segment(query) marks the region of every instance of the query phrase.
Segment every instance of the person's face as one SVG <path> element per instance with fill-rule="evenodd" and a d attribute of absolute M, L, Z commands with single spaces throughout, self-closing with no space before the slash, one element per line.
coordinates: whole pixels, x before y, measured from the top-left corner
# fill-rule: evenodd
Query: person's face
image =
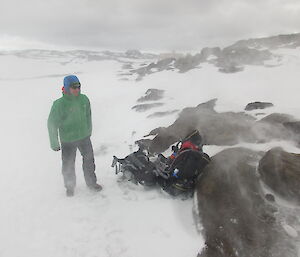
<path fill-rule="evenodd" d="M 80 86 L 71 86 L 70 89 L 70 94 L 76 96 L 78 96 L 80 91 Z"/>

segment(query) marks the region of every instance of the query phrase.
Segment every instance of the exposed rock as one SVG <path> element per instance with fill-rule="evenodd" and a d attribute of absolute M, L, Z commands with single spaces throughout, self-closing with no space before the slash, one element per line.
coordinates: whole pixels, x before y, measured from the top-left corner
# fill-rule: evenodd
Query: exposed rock
<path fill-rule="evenodd" d="M 269 201 L 270 202 L 275 202 L 275 198 L 274 195 L 270 194 L 266 194 L 265 197 L 265 199 Z"/>
<path fill-rule="evenodd" d="M 271 59 L 273 55 L 270 51 L 266 50 L 260 50 L 254 49 L 247 47 L 235 47 L 231 46 L 222 50 L 218 47 L 214 48 L 205 48 L 198 54 L 193 55 L 189 54 L 184 57 L 179 58 L 174 62 L 174 67 L 179 69 L 180 72 L 185 72 L 195 68 L 202 62 L 209 62 L 214 64 L 218 67 L 220 67 L 219 71 L 226 73 L 231 73 L 238 72 L 243 70 L 243 65 L 264 65 L 264 62 Z M 215 56 L 214 60 L 210 60 L 208 59 L 211 55 Z"/>
<path fill-rule="evenodd" d="M 159 107 L 165 104 L 163 103 L 153 103 L 149 104 L 141 104 L 133 106 L 132 109 L 137 111 L 139 112 L 143 112 L 156 107 Z"/>
<path fill-rule="evenodd" d="M 255 116 L 259 116 L 266 115 L 266 113 L 256 113 Z"/>
<path fill-rule="evenodd" d="M 259 50 L 246 47 L 226 47 L 228 48 L 224 48 L 222 52 L 222 56 L 217 60 L 217 66 L 225 68 L 226 67 L 236 66 L 251 65 L 264 65 L 264 61 L 270 60 L 272 58 L 272 54 L 270 51 L 266 50 Z"/>
<path fill-rule="evenodd" d="M 151 140 L 149 139 L 141 139 L 136 141 L 135 140 L 135 144 L 140 148 L 144 149 L 148 149 L 151 143 Z"/>
<path fill-rule="evenodd" d="M 243 67 L 239 67 L 234 64 L 230 64 L 222 68 L 219 68 L 219 71 L 223 73 L 234 73 L 239 72 L 244 70 L 244 68 Z"/>
<path fill-rule="evenodd" d="M 203 48 L 200 53 L 183 55 L 182 54 L 166 53 L 158 56 L 150 55 L 148 59 L 159 58 L 158 62 L 151 61 L 151 63 L 133 71 L 132 72 L 138 75 L 137 81 L 141 80 L 146 75 L 161 71 L 178 69 L 180 73 L 186 72 L 193 69 L 198 68 L 200 64 L 206 62 L 214 65 L 219 68 L 219 71 L 225 73 L 234 73 L 243 71 L 246 65 L 258 65 L 266 67 L 277 67 L 282 58 L 278 54 L 274 54 L 269 50 L 280 48 L 295 48 L 300 46 L 300 33 L 297 34 L 281 35 L 272 37 L 243 40 L 238 41 L 234 44 L 224 48 L 215 47 L 211 48 L 207 47 Z M 268 64 L 264 62 L 276 59 L 277 64 Z M 141 55 L 145 58 L 145 54 Z"/>
<path fill-rule="evenodd" d="M 41 60 L 45 59 L 49 61 L 53 61 L 64 65 L 72 62 L 81 61 L 79 62 L 86 61 L 88 62 L 93 61 L 114 60 L 124 65 L 124 59 L 125 58 L 153 59 L 157 58 L 157 55 L 149 53 L 128 52 L 127 54 L 123 52 L 101 51 L 74 50 L 70 51 L 45 50 L 37 49 L 29 49 L 27 50 L 20 50 L 4 51 L 0 51 L 0 55 L 7 56 L 15 56 L 20 58 L 41 59 Z"/>
<path fill-rule="evenodd" d="M 203 60 L 201 54 L 191 55 L 192 54 L 188 54 L 184 57 L 180 58 L 175 61 L 174 66 L 174 67 L 178 69 L 180 73 L 186 72 L 197 67 Z"/>
<path fill-rule="evenodd" d="M 193 69 L 198 68 L 201 63 L 206 62 L 213 64 L 219 67 L 219 71 L 225 73 L 233 73 L 242 71 L 244 69 L 243 65 L 264 65 L 264 62 L 273 58 L 272 53 L 267 50 L 260 50 L 251 48 L 244 46 L 243 47 L 239 46 L 232 46 L 223 49 L 222 51 L 219 47 L 211 48 L 203 48 L 201 52 L 194 55 L 190 54 L 176 58 L 170 57 L 160 60 L 155 63 L 153 62 L 146 66 L 133 70 L 131 71 L 137 74 L 138 76 L 137 80 L 141 80 L 145 76 L 151 74 L 155 72 L 159 72 L 165 70 L 171 70 L 178 69 L 180 73 L 183 73 Z"/>
<path fill-rule="evenodd" d="M 222 53 L 221 49 L 218 47 L 208 48 L 210 47 L 206 47 L 202 49 L 200 55 L 201 53 L 201 57 L 203 61 L 205 61 L 211 56 L 220 57 Z"/>
<path fill-rule="evenodd" d="M 145 136 L 145 137 L 149 136 L 153 136 L 157 135 L 161 133 L 165 133 L 167 132 L 167 128 L 163 127 L 159 127 L 154 129 L 150 132 L 150 133 Z"/>
<path fill-rule="evenodd" d="M 151 101 L 156 101 L 162 99 L 164 94 L 164 90 L 156 89 L 148 89 L 145 94 L 145 96 L 141 97 L 136 101 L 140 102 Z"/>
<path fill-rule="evenodd" d="M 160 60 L 155 63 L 153 62 L 146 66 L 133 70 L 131 71 L 137 74 L 139 79 L 140 79 L 145 76 L 155 72 L 158 72 L 166 70 L 174 70 L 175 68 L 179 70 L 179 72 L 185 72 L 195 68 L 202 62 L 205 61 L 202 56 L 201 54 L 191 55 L 192 54 L 188 54 L 185 56 L 176 58 L 172 57 L 165 58 Z"/>
<path fill-rule="evenodd" d="M 132 50 L 128 50 L 124 53 L 114 53 L 114 56 L 123 57 L 133 59 L 153 59 L 158 57 L 157 55 L 150 53 L 141 52 L 141 51 L 134 49 L 130 49 Z"/>
<path fill-rule="evenodd" d="M 256 101 L 258 102 L 254 102 L 247 104 L 247 106 L 245 108 L 246 111 L 249 111 L 259 109 L 264 109 L 269 107 L 273 107 L 274 105 L 272 103 L 266 102 L 262 102 Z"/>
<path fill-rule="evenodd" d="M 125 69 L 132 69 L 133 67 L 131 63 L 126 63 L 124 64 L 123 64 L 122 68 Z"/>
<path fill-rule="evenodd" d="M 214 108 L 218 99 L 217 98 L 213 98 L 215 99 L 212 99 L 206 102 L 202 103 L 197 106 L 197 108 L 205 109 L 212 112 L 216 112 L 214 110 Z"/>
<path fill-rule="evenodd" d="M 263 135 L 260 139 L 261 142 L 265 142 L 269 141 L 273 139 L 280 139 L 293 141 L 298 142 L 297 136 L 291 131 L 285 128 L 284 124 L 288 122 L 295 121 L 294 117 L 290 115 L 286 114 L 276 113 L 274 113 L 267 116 L 256 122 L 253 126 L 253 128 L 259 135 Z"/>
<path fill-rule="evenodd" d="M 293 122 L 289 121 L 291 122 L 287 122 L 283 123 L 284 127 L 288 129 L 294 133 L 299 136 L 300 134 L 300 121 Z"/>
<path fill-rule="evenodd" d="M 161 53 L 158 55 L 158 59 L 161 60 L 171 58 L 177 59 L 182 57 L 185 55 L 182 53 L 178 53 L 175 51 L 171 51 L 173 52 L 169 52 Z"/>
<path fill-rule="evenodd" d="M 287 114 L 277 113 L 273 113 L 257 121 L 252 125 L 251 130 L 256 136 L 256 142 L 265 143 L 274 140 L 287 140 L 297 142 L 295 135 L 290 131 L 286 129 L 285 128 L 283 124 L 286 122 L 291 121 L 295 121 L 295 118 L 292 116 Z"/>
<path fill-rule="evenodd" d="M 131 73 L 120 73 L 119 76 L 130 76 L 134 74 Z"/>
<path fill-rule="evenodd" d="M 149 53 L 142 53 L 138 50 L 129 50 L 124 53 L 125 52 L 116 52 L 108 51 L 104 51 L 101 53 L 107 55 L 105 56 L 109 56 L 113 59 L 117 60 L 121 62 L 124 62 L 123 58 L 140 59 L 152 59 L 157 58 L 157 55 Z M 118 59 L 121 58 L 123 59 Z"/>
<path fill-rule="evenodd" d="M 292 116 L 287 114 L 276 113 L 274 113 L 265 117 L 258 122 L 260 123 L 264 123 L 275 124 L 279 125 L 279 124 L 283 126 L 283 124 L 290 122 L 294 122 L 295 120 L 296 119 Z"/>
<path fill-rule="evenodd" d="M 297 250 L 295 244 L 295 240 L 291 240 L 273 213 L 278 210 L 266 200 L 259 183 L 259 179 L 256 175 L 256 165 L 262 154 L 243 148 L 234 148 L 225 150 L 214 156 L 211 162 L 205 169 L 204 173 L 196 187 L 196 200 L 197 208 L 203 228 L 203 233 L 206 246 L 198 256 L 201 257 L 250 257 L 297 257 Z"/>
<path fill-rule="evenodd" d="M 250 111 L 259 109 L 263 109 L 274 106 L 272 103 L 262 102 L 255 102 L 247 104 L 247 106 L 245 108 L 246 111 Z"/>
<path fill-rule="evenodd" d="M 173 58 L 168 58 L 160 60 L 156 63 L 155 68 L 156 68 L 160 71 L 170 68 L 170 65 L 177 59 Z"/>
<path fill-rule="evenodd" d="M 146 67 L 142 67 L 134 70 L 131 70 L 132 73 L 136 73 L 138 76 L 142 77 L 146 75 L 148 72 L 149 74 L 148 67 L 147 65 Z"/>
<path fill-rule="evenodd" d="M 132 58 L 140 58 L 142 57 L 142 53 L 138 50 L 133 49 L 131 50 L 127 50 L 125 53 L 127 57 Z"/>
<path fill-rule="evenodd" d="M 219 113 L 214 110 L 216 99 L 214 99 L 206 103 L 201 104 L 196 107 L 192 107 L 183 109 L 176 121 L 170 126 L 165 128 L 161 128 L 151 131 L 150 134 L 155 136 L 150 146 L 149 151 L 159 153 L 165 151 L 170 145 L 183 138 L 189 133 L 196 129 L 203 135 L 204 144 L 211 145 L 233 145 L 241 142 L 256 143 L 264 143 L 275 139 L 290 140 L 295 140 L 295 139 L 292 133 L 285 129 L 281 122 L 284 122 L 293 118 L 289 115 L 277 114 L 270 115 L 260 121 L 257 122 L 255 118 L 250 115 L 243 113 L 229 112 Z"/>
<path fill-rule="evenodd" d="M 154 113 L 148 116 L 147 117 L 147 118 L 151 118 L 164 117 L 178 112 L 180 110 L 173 110 L 173 111 L 157 112 Z"/>
<path fill-rule="evenodd" d="M 136 78 L 136 82 L 141 81 L 143 78 L 144 77 L 140 75 Z"/>
<path fill-rule="evenodd" d="M 198 129 L 203 136 L 204 134 L 204 144 L 223 145 L 233 145 L 238 143 L 241 138 L 248 138 L 252 136 L 249 132 L 250 120 L 253 118 L 241 113 L 233 113 L 229 112 L 220 114 L 206 109 L 196 107 L 196 109 L 192 108 L 186 108 L 179 114 L 179 118 L 170 126 L 160 133 L 153 139 L 150 150 L 152 152 L 161 152 L 167 149 L 170 145 L 183 138 L 193 130 Z"/>
<path fill-rule="evenodd" d="M 288 200 L 292 200 L 300 203 L 300 154 L 295 154 L 286 152 L 281 148 L 274 148 L 269 151 L 264 156 L 259 163 L 259 171 L 263 181 L 267 185 L 275 192 Z"/>
<path fill-rule="evenodd" d="M 280 35 L 276 36 L 261 38 L 251 39 L 245 40 L 241 40 L 230 46 L 231 48 L 242 47 L 247 47 L 259 49 L 264 48 L 268 48 L 273 49 L 285 47 L 283 48 L 295 48 L 300 46 L 300 33 L 296 33 L 294 34 Z"/>
<path fill-rule="evenodd" d="M 175 59 L 173 58 L 167 58 L 158 61 L 155 63 L 153 62 L 146 66 L 143 66 L 137 69 L 133 70 L 131 70 L 131 72 L 136 73 L 138 76 L 137 80 L 140 80 L 145 76 L 154 72 L 156 72 L 171 69 L 170 65 L 174 62 Z"/>

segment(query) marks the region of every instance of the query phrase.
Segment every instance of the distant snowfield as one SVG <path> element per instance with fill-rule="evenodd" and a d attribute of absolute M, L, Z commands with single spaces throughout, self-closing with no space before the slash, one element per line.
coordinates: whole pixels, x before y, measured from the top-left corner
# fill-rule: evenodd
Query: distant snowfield
<path fill-rule="evenodd" d="M 284 56 L 280 66 L 271 68 L 251 66 L 247 66 L 245 71 L 233 74 L 218 73 L 215 67 L 207 64 L 198 69 L 182 74 L 170 71 L 156 73 L 139 82 L 131 81 L 121 81 L 117 74 L 123 64 L 113 61 L 72 62 L 64 65 L 52 60 L 25 59 L 12 56 L 0 56 L 1 71 L 0 76 L 1 100 L 1 136 L 0 225 L 0 256 L 9 257 L 118 257 L 151 257 L 155 256 L 174 257 L 195 257 L 204 244 L 202 236 L 197 233 L 192 214 L 193 202 L 174 199 L 156 190 L 146 190 L 142 187 L 118 182 L 119 178 L 110 167 L 113 155 L 126 156 L 135 142 L 155 127 L 170 125 L 176 118 L 177 114 L 164 117 L 147 119 L 146 117 L 156 111 L 169 111 L 195 105 L 214 98 L 218 98 L 216 111 L 242 111 L 248 102 L 259 100 L 271 102 L 276 106 L 259 112 L 267 113 L 280 112 L 288 113 L 300 119 L 299 88 L 299 79 L 300 55 L 298 50 L 284 50 Z M 87 94 L 91 101 L 93 120 L 93 133 L 92 140 L 96 156 L 97 174 L 99 181 L 104 187 L 103 192 L 97 194 L 88 191 L 84 183 L 81 168 L 81 158 L 77 158 L 77 185 L 75 198 L 66 198 L 62 182 L 60 153 L 53 152 L 49 146 L 46 122 L 53 101 L 61 95 L 63 75 L 77 73 L 82 85 L 82 93 Z M 165 105 L 140 113 L 130 109 L 149 88 L 166 89 L 165 98 L 161 100 Z M 240 144 L 253 149 L 267 150 L 274 146 L 281 146 L 290 151 L 300 152 L 291 142 L 272 142 L 264 145 Z M 204 149 L 211 155 L 223 149 L 222 147 L 210 146 Z"/>

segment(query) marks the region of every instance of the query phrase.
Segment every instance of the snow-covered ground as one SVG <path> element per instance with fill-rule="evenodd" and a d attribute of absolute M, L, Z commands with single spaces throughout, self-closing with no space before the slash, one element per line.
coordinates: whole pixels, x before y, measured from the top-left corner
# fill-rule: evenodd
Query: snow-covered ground
<path fill-rule="evenodd" d="M 281 66 L 271 68 L 261 67 L 246 67 L 245 71 L 232 74 L 219 73 L 215 67 L 207 64 L 183 74 L 170 71 L 156 73 L 139 82 L 131 81 L 122 81 L 117 75 L 123 65 L 115 61 L 95 61 L 89 62 L 77 60 L 66 64 L 50 59 L 26 59 L 13 56 L 0 56 L 1 71 L 0 75 L 1 101 L 1 136 L 0 223 L 0 256 L 7 257 L 120 257 L 151 257 L 155 256 L 174 257 L 194 257 L 204 244 L 203 238 L 197 233 L 192 214 L 193 200 L 174 199 L 156 190 L 146 190 L 142 187 L 118 182 L 119 178 L 110 166 L 113 155 L 125 156 L 134 148 L 134 141 L 140 138 L 154 128 L 169 125 L 176 119 L 177 113 L 161 118 L 145 118 L 156 111 L 169 111 L 195 105 L 213 98 L 218 98 L 216 111 L 243 111 L 246 104 L 252 101 L 270 101 L 276 106 L 262 111 L 266 113 L 285 112 L 300 118 L 299 89 L 298 73 L 300 65 L 300 54 L 297 50 L 285 50 Z M 82 85 L 82 93 L 87 94 L 91 100 L 93 120 L 93 133 L 92 140 L 95 152 L 98 180 L 104 187 L 103 193 L 90 193 L 85 186 L 81 169 L 81 159 L 77 159 L 77 173 L 78 183 L 74 198 L 66 198 L 62 182 L 60 153 L 54 152 L 50 149 L 46 124 L 52 101 L 61 96 L 63 75 L 77 73 Z M 130 108 L 137 104 L 136 100 L 150 88 L 165 89 L 164 105 L 142 113 L 136 112 Z M 267 150 L 274 146 L 282 146 L 288 151 L 300 152 L 291 142 L 272 142 L 266 145 L 245 145 L 260 150 Z M 205 148 L 209 154 L 214 154 L 224 148 L 213 146 Z"/>

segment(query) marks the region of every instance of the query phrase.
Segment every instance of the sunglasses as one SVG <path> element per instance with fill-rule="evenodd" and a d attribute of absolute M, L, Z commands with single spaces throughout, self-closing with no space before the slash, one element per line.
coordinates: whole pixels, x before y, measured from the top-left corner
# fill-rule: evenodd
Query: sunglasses
<path fill-rule="evenodd" d="M 75 89 L 80 89 L 81 87 L 82 86 L 78 83 L 71 85 L 70 88 Z"/>

